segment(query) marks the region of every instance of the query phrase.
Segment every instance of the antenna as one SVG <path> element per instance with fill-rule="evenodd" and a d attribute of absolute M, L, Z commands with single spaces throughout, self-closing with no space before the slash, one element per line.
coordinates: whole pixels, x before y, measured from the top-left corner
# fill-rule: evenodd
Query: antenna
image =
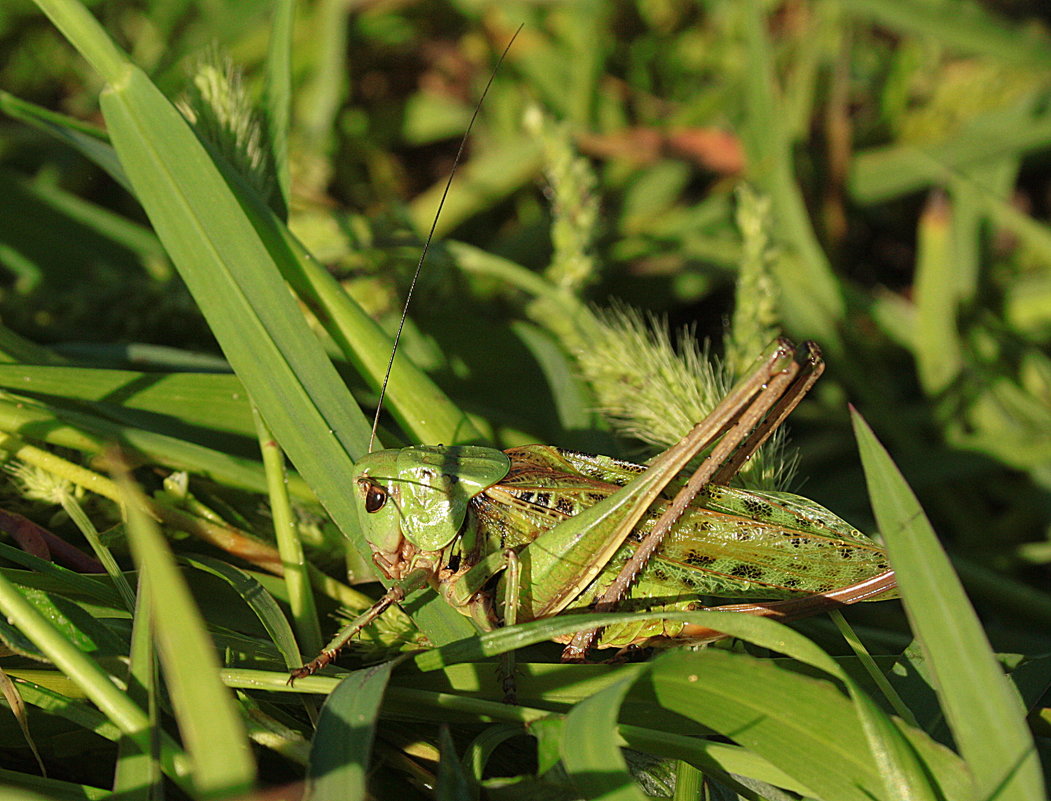
<path fill-rule="evenodd" d="M 407 292 L 398 328 L 394 339 L 390 357 L 381 387 L 367 451 L 372 452 L 381 412 L 394 361 L 402 334 L 413 292 L 419 277 L 433 238 L 438 220 L 449 192 L 458 167 L 461 163 L 466 144 L 486 96 L 507 54 L 525 24 L 520 24 L 503 51 L 480 96 L 461 141 L 429 231 L 424 243 L 414 274 Z"/>

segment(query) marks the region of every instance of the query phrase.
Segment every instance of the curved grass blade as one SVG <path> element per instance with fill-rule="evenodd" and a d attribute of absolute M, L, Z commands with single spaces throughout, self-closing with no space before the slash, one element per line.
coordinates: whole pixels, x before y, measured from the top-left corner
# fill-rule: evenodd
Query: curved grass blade
<path fill-rule="evenodd" d="M 1035 745 L 1025 722 L 1025 711 L 995 658 L 982 627 L 913 492 L 861 416 L 853 410 L 853 423 L 873 508 L 901 588 L 905 609 L 934 677 L 934 685 L 960 751 L 974 775 L 976 798 L 1043 799 L 1045 791 Z"/>
<path fill-rule="evenodd" d="M 292 629 L 276 601 L 254 577 L 223 561 L 205 556 L 183 556 L 179 559 L 194 568 L 218 577 L 236 591 L 255 614 L 278 649 L 289 667 L 299 666 L 300 662 L 299 650 Z"/>
<path fill-rule="evenodd" d="M 321 710 L 311 752 L 308 774 L 309 787 L 305 801 L 364 801 L 368 796 L 366 782 L 376 723 L 394 661 L 353 673 L 343 680 L 330 694 Z"/>
<path fill-rule="evenodd" d="M 29 722 L 24 701 L 19 692 L 17 687 L 8 674 L 0 670 L 0 690 L 12 714 L 15 718 L 24 740 L 28 746 L 42 776 L 46 777 L 47 771 L 29 727 Z"/>
<path fill-rule="evenodd" d="M 438 768 L 436 795 L 436 801 L 475 801 L 476 794 L 457 756 L 453 741 L 447 725 L 443 725 L 440 730 L 439 737 L 440 758 Z"/>
<path fill-rule="evenodd" d="M 563 727 L 560 751 L 563 763 L 575 786 L 583 792 L 585 798 L 601 798 L 610 801 L 643 801 L 645 797 L 630 775 L 625 761 L 614 739 L 600 736 L 596 738 L 595 732 L 609 732 L 615 730 L 621 704 L 634 679 L 620 681 L 576 705 L 567 716 Z"/>
<path fill-rule="evenodd" d="M 47 133 L 60 141 L 65 142 L 101 168 L 119 184 L 130 190 L 130 186 L 118 159 L 109 145 L 105 131 L 86 124 L 78 120 L 49 110 L 4 92 L 0 90 L 0 110 L 12 117 Z"/>
<path fill-rule="evenodd" d="M 226 373 L 181 372 L 164 373 L 65 366 L 0 365 L 0 386 L 13 392 L 50 396 L 89 404 L 101 414 L 144 429 L 186 437 L 186 428 L 239 436 L 254 441 L 256 434 L 252 420 L 250 404 L 242 382 L 236 376 Z M 195 437 L 187 437 L 199 441 L 202 431 Z"/>

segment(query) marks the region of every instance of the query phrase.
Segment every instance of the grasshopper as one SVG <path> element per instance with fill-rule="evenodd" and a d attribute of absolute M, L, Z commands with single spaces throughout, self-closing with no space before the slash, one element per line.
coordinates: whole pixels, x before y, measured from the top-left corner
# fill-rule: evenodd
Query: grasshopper
<path fill-rule="evenodd" d="M 605 631 L 580 633 L 566 645 L 563 661 L 578 661 L 595 642 L 600 648 L 709 641 L 722 637 L 720 632 L 676 623 L 675 612 L 713 608 L 787 619 L 859 601 L 894 597 L 896 584 L 883 548 L 825 509 L 799 495 L 734 489 L 726 483 L 790 413 L 823 371 L 820 352 L 812 342 L 799 348 L 784 339 L 682 440 L 645 467 L 613 458 L 536 445 L 500 450 L 475 446 L 422 446 L 373 452 L 359 460 L 349 481 L 375 565 L 394 583 L 385 595 L 338 633 L 317 658 L 292 673 L 292 679 L 308 676 L 330 663 L 349 640 L 390 606 L 418 588 L 430 586 L 483 629 L 594 608 L 604 612 L 616 606 L 667 611 L 665 621 L 621 624 Z M 705 450 L 708 454 L 687 482 L 672 493 L 669 489 L 689 462 Z M 764 603 L 707 607 L 702 598 L 775 599 Z"/>
<path fill-rule="evenodd" d="M 580 661 L 592 646 L 624 648 L 667 643 L 702 643 L 725 636 L 717 631 L 676 622 L 676 612 L 713 609 L 788 619 L 856 602 L 895 597 L 896 583 L 883 548 L 811 500 L 786 493 L 748 491 L 727 486 L 730 480 L 791 412 L 824 370 L 820 350 L 811 341 L 798 348 L 783 338 L 701 423 L 646 467 L 614 458 L 537 445 L 501 450 L 476 446 L 419 446 L 371 452 L 358 461 L 350 477 L 360 522 L 377 568 L 394 583 L 372 607 L 345 626 L 315 659 L 291 673 L 290 682 L 323 669 L 357 633 L 409 593 L 428 586 L 485 630 L 567 613 L 620 607 L 667 611 L 662 622 L 621 624 L 601 632 L 584 630 L 567 641 L 562 661 Z M 479 109 L 493 80 L 491 75 L 463 137 L 435 217 L 436 222 Z M 406 311 L 435 230 L 432 223 L 404 304 Z M 671 493 L 681 472 L 701 452 L 707 455 L 688 481 Z M 771 600 L 717 607 L 703 606 L 704 597 Z M 403 329 L 399 325 L 387 371 L 388 377 Z M 386 388 L 384 380 L 372 432 L 374 437 Z M 498 70 L 517 32 L 496 64 Z"/>

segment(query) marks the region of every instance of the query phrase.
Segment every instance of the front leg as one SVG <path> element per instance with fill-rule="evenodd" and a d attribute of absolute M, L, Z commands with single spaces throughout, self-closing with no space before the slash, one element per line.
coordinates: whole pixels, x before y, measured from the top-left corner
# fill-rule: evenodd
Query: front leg
<path fill-rule="evenodd" d="M 392 605 L 404 599 L 408 593 L 423 586 L 431 572 L 426 569 L 418 569 L 390 587 L 390 589 L 367 610 L 341 629 L 325 647 L 319 655 L 305 665 L 290 672 L 288 684 L 292 685 L 297 680 L 314 674 L 332 662 L 341 650 L 351 639 Z"/>

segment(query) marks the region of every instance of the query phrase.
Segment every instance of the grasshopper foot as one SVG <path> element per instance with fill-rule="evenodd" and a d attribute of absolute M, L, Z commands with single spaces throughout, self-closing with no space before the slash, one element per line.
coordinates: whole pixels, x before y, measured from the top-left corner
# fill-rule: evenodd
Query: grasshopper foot
<path fill-rule="evenodd" d="M 313 675 L 332 662 L 338 654 L 338 649 L 323 651 L 312 661 L 301 667 L 291 671 L 287 683 L 290 687 L 294 685 L 295 680 L 307 677 Z"/>

